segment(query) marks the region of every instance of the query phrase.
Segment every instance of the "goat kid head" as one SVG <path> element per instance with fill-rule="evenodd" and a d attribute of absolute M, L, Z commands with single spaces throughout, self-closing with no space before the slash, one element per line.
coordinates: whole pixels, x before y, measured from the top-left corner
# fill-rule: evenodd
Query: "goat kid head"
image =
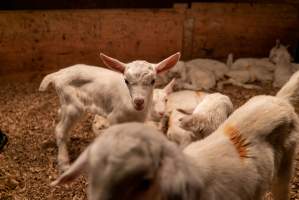
<path fill-rule="evenodd" d="M 282 61 L 287 62 L 291 62 L 293 59 L 290 54 L 288 50 L 289 46 L 290 45 L 284 46 L 286 45 L 281 44 L 279 40 L 276 40 L 276 45 L 270 50 L 269 57 L 270 61 L 275 64 L 279 64 Z"/>
<path fill-rule="evenodd" d="M 88 199 L 91 200 L 156 200 L 194 200 L 198 198 L 200 184 L 195 173 L 194 165 L 188 160 L 174 143 L 168 141 L 163 134 L 156 130 L 139 123 L 123 123 L 125 124 L 115 125 L 109 128 L 88 147 L 79 157 L 70 168 L 51 184 L 56 185 L 66 183 L 72 181 L 84 171 L 88 172 Z"/>
<path fill-rule="evenodd" d="M 160 121 L 161 119 L 164 115 L 165 114 L 167 105 L 168 97 L 173 91 L 173 90 L 175 83 L 175 77 L 172 81 L 167 84 L 164 88 L 160 89 L 154 89 L 153 95 L 153 99 L 151 112 L 151 116 L 152 120 L 156 121 Z"/>
<path fill-rule="evenodd" d="M 137 60 L 129 63 L 124 63 L 114 58 L 112 58 L 102 53 L 101 52 L 100 57 L 104 64 L 109 68 L 123 74 L 124 81 L 128 88 L 131 98 L 134 109 L 138 111 L 142 111 L 145 108 L 151 103 L 148 101 L 152 99 L 153 91 L 155 84 L 157 74 L 161 73 L 170 69 L 176 65 L 180 58 L 180 53 L 176 53 L 160 62 L 157 64 L 150 63 L 146 61 L 141 60 Z"/>

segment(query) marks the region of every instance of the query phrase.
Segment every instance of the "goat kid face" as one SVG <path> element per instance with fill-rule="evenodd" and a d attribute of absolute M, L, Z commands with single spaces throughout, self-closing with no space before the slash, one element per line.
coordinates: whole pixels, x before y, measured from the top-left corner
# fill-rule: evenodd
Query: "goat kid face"
<path fill-rule="evenodd" d="M 126 64 L 119 61 L 103 54 L 100 55 L 103 62 L 106 66 L 123 74 L 124 81 L 129 91 L 131 97 L 131 101 L 135 110 L 141 111 L 148 107 L 151 102 L 157 74 L 168 70 L 175 66 L 178 61 L 180 57 L 180 53 L 176 53 L 157 64 L 147 63 L 149 62 L 139 60 L 131 62 Z"/>
<path fill-rule="evenodd" d="M 165 114 L 167 105 L 168 97 L 173 91 L 173 88 L 175 83 L 175 79 L 173 79 L 170 83 L 162 89 L 155 89 L 153 93 L 153 99 L 151 112 L 151 116 L 153 120 L 157 121 L 161 120 L 161 119 L 164 115 Z"/>
<path fill-rule="evenodd" d="M 287 62 L 291 62 L 292 60 L 292 58 L 289 52 L 288 51 L 288 46 L 287 46 L 280 44 L 279 40 L 277 40 L 276 43 L 276 45 L 271 49 L 269 54 L 269 58 L 272 63 L 277 64 L 281 61 L 283 60 Z"/>

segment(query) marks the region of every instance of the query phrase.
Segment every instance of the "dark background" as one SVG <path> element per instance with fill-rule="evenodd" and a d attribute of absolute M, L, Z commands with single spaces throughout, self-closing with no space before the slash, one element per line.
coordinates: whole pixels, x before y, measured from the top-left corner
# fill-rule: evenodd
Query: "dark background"
<path fill-rule="evenodd" d="M 299 3 L 299 0 L 192 0 L 194 1 L 186 0 L 71 0 L 73 1 L 67 0 L 0 0 L 0 10 L 19 10 L 50 9 L 92 9 L 101 8 L 105 9 L 110 8 L 171 8 L 174 3 L 188 3 L 190 7 L 191 2 L 223 2 L 246 3 L 285 3 L 294 4 Z"/>

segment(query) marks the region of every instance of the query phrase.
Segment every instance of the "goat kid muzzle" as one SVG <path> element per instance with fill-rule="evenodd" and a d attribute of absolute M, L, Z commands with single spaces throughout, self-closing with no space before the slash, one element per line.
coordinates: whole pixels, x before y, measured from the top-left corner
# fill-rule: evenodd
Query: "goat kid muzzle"
<path fill-rule="evenodd" d="M 135 98 L 133 101 L 134 108 L 139 111 L 143 110 L 144 108 L 144 104 L 145 102 L 143 98 Z"/>

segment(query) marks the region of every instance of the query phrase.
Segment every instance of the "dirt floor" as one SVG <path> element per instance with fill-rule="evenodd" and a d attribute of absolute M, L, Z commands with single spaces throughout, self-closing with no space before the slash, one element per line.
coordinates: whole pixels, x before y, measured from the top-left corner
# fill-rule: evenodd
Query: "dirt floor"
<path fill-rule="evenodd" d="M 74 199 L 72 200 L 86 199 L 86 195 L 85 191 L 86 185 L 85 179 L 82 177 L 71 184 L 63 186 L 51 187 L 48 184 L 57 177 L 57 165 L 56 161 L 57 151 L 54 134 L 54 127 L 57 120 L 57 112 L 59 103 L 56 94 L 52 88 L 47 92 L 41 93 L 37 90 L 39 83 L 34 81 L 30 83 L 0 85 L 0 129 L 7 134 L 9 138 L 9 142 L 0 154 L 0 200 L 32 200 L 51 199 L 55 200 L 66 199 Z M 70 147 L 72 159 L 75 159 L 79 154 L 92 140 L 96 136 L 92 133 L 91 126 L 91 116 L 86 116 L 74 129 L 71 134 L 71 143 Z M 222 92 L 230 96 L 236 108 L 238 107 L 251 97 L 258 94 L 273 94 L 277 92 L 266 85 L 260 91 L 248 90 L 230 86 L 226 87 Z M 299 161 L 296 167 L 296 176 L 290 188 L 291 192 L 291 199 L 299 199 Z"/>

